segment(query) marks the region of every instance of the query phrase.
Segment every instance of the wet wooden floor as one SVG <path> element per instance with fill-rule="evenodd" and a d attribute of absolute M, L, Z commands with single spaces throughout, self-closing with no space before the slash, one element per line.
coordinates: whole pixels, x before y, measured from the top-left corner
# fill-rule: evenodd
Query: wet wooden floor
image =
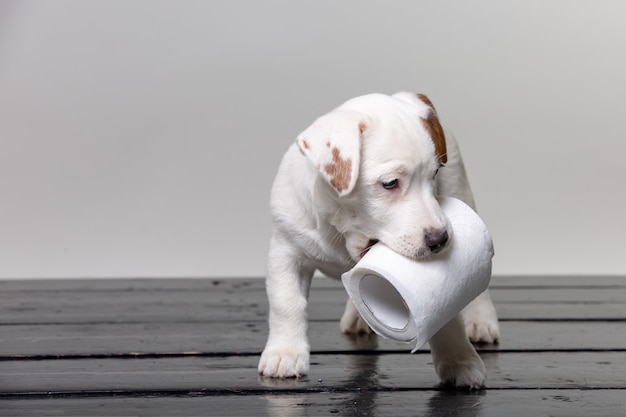
<path fill-rule="evenodd" d="M 346 296 L 338 283 L 322 278 L 315 280 L 311 293 L 310 330 L 312 349 L 310 376 L 297 380 L 269 380 L 258 377 L 256 367 L 267 333 L 267 306 L 262 279 L 234 280 L 69 280 L 0 282 L 0 415 L 11 416 L 393 416 L 626 416 L 626 277 L 494 277 L 491 292 L 501 319 L 501 344 L 478 347 L 489 371 L 486 389 L 476 392 L 453 391 L 439 385 L 427 350 L 410 355 L 411 346 L 373 337 L 350 338 L 339 333 L 338 324 Z"/>

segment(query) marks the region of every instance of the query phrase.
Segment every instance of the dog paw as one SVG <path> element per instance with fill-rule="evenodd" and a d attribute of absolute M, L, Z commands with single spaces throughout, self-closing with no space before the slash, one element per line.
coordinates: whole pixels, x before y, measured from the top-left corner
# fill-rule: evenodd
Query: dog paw
<path fill-rule="evenodd" d="M 351 317 L 346 318 L 344 315 L 340 321 L 340 329 L 342 333 L 347 334 L 368 334 L 372 333 L 372 331 L 366 322 L 359 316 L 355 318 Z"/>
<path fill-rule="evenodd" d="M 344 313 L 340 321 L 340 329 L 342 333 L 347 334 L 371 334 L 372 331 L 366 322 L 363 320 L 358 311 L 351 301 L 352 300 L 348 300 Z"/>
<path fill-rule="evenodd" d="M 436 371 L 440 379 L 443 384 L 456 386 L 458 388 L 479 389 L 484 386 L 486 379 L 486 368 L 481 358 L 476 353 L 474 357 L 463 360 L 451 362 L 447 362 L 443 361 L 435 365 Z"/>
<path fill-rule="evenodd" d="M 497 343 L 500 337 L 500 333 L 497 314 L 494 306 L 492 302 L 488 290 L 481 294 L 467 306 L 462 310 L 461 314 L 465 327 L 466 334 L 471 342 L 478 343 Z"/>
<path fill-rule="evenodd" d="M 258 367 L 258 372 L 265 377 L 278 378 L 285 378 L 302 377 L 308 373 L 310 356 L 308 347 L 288 347 L 276 348 L 267 346 L 261 356 Z"/>
<path fill-rule="evenodd" d="M 500 333 L 498 321 L 495 309 L 468 308 L 462 312 L 462 315 L 465 327 L 465 331 L 471 342 L 476 343 L 497 343 L 500 337 Z"/>

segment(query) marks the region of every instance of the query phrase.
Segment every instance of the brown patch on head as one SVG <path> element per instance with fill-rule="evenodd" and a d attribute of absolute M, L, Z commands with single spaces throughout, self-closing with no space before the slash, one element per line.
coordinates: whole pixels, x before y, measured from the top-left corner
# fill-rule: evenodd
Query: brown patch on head
<path fill-rule="evenodd" d="M 447 163 L 447 151 L 445 137 L 442 127 L 440 123 L 434 106 L 428 97 L 422 94 L 417 94 L 418 98 L 430 107 L 430 111 L 426 118 L 421 118 L 422 124 L 430 136 L 435 146 L 435 152 L 441 163 Z"/>
<path fill-rule="evenodd" d="M 324 170 L 330 179 L 330 183 L 337 191 L 342 192 L 348 189 L 351 180 L 352 160 L 350 159 L 342 159 L 338 147 L 332 147 L 332 154 L 333 162 L 324 165 Z"/>
<path fill-rule="evenodd" d="M 302 148 L 307 149 L 309 149 L 309 145 L 307 141 L 304 139 L 303 139 L 300 141 Z"/>

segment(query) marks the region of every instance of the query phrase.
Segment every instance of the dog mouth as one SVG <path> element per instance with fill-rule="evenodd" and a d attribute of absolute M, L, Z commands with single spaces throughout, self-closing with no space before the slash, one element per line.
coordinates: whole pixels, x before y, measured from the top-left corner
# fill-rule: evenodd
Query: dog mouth
<path fill-rule="evenodd" d="M 369 251 L 372 246 L 379 242 L 379 240 L 375 239 L 369 239 L 368 243 L 367 244 L 364 249 L 360 251 L 359 256 L 361 258 L 363 258 L 368 251 Z"/>

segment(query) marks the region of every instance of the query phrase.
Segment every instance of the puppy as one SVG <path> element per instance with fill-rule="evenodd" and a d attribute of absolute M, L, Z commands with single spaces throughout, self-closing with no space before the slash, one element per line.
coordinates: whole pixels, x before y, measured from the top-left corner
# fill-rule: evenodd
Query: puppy
<path fill-rule="evenodd" d="M 438 194 L 457 198 L 474 208 L 474 201 L 457 144 L 452 135 L 443 129 L 431 101 L 425 95 L 403 92 L 393 95 L 371 94 L 352 99 L 317 120 L 300 135 L 284 156 L 272 189 L 271 208 L 274 226 L 270 244 L 266 285 L 269 302 L 269 336 L 258 367 L 259 373 L 267 377 L 299 377 L 308 373 L 310 350 L 307 334 L 307 300 L 312 276 L 316 270 L 339 280 L 342 273 L 352 268 L 374 243 L 380 241 L 396 252 L 411 259 L 420 260 L 445 250 L 449 240 L 449 224 L 434 197 Z M 479 388 L 485 383 L 486 369 L 470 341 L 495 342 L 499 336 L 497 316 L 489 295 L 486 291 L 448 323 L 429 341 L 436 371 L 442 382 L 462 387 Z M 349 299 L 339 325 L 343 333 L 362 333 L 371 331 Z"/>

